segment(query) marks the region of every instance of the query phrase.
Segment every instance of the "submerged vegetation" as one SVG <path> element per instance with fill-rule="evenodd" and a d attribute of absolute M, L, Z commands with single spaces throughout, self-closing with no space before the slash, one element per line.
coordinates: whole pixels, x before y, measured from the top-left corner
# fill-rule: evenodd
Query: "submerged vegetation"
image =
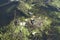
<path fill-rule="evenodd" d="M 0 40 L 60 40 L 60 6 L 59 3 L 60 5 L 60 0 L 4 0 L 6 1 L 2 0 L 0 2 Z"/>

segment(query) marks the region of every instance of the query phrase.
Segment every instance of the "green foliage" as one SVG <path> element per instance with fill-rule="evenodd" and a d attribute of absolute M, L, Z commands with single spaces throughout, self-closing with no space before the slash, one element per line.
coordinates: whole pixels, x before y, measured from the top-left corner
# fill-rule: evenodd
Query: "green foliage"
<path fill-rule="evenodd" d="M 39 1 L 35 0 L 26 0 L 28 1 L 24 0 L 20 0 L 19 3 L 20 1 L 19 5 L 12 2 L 13 3 L 7 6 L 3 7 L 5 4 L 4 5 L 5 1 L 2 5 L 2 2 L 1 5 L 3 10 L 4 11 L 0 10 L 0 23 L 4 22 L 2 23 L 4 24 L 0 24 L 3 26 L 0 26 L 0 40 L 46 40 L 44 39 L 51 40 L 60 40 L 60 11 L 57 9 L 60 7 L 59 3 L 60 5 L 60 0 L 52 0 L 52 3 L 50 0 L 46 5 L 45 0 L 37 0 Z M 13 19 L 14 14 L 13 16 L 14 12 L 15 14 L 14 10 L 18 10 L 16 11 L 16 15 L 19 17 L 16 17 L 16 19 Z M 15 25 L 14 21 L 16 20 L 17 19 L 18 23 L 17 21 L 17 25 Z M 11 20 L 7 20 L 9 19 L 9 15 L 10 17 L 12 14 L 12 18 L 11 16 L 12 20 L 10 19 Z M 31 21 L 33 18 L 34 22 L 32 25 Z M 5 20 L 6 22 L 11 21 L 10 22 L 6 24 L 6 23 L 4 25 Z M 29 12 L 33 13 L 34 14 L 29 14 Z M 4 19 L 3 21 L 3 17 L 4 15 Z M 46 6 L 48 5 L 51 7 Z M 55 10 L 52 10 L 53 8 Z M 23 13 L 21 13 L 22 10 Z M 44 8 L 41 8 L 42 7 Z M 51 8 L 52 6 L 52 9 Z M 23 14 L 25 15 L 22 15 Z"/>

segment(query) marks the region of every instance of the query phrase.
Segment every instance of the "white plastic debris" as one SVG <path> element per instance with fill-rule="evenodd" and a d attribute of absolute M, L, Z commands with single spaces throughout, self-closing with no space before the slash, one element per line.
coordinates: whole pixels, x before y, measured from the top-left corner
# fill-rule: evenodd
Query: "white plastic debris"
<path fill-rule="evenodd" d="M 35 32 L 31 33 L 34 35 L 37 33 Z"/>
<path fill-rule="evenodd" d="M 30 5 L 32 6 L 36 5 L 34 4 Z"/>
<path fill-rule="evenodd" d="M 23 22 L 23 26 L 25 26 L 26 22 Z"/>
<path fill-rule="evenodd" d="M 38 18 L 41 19 L 41 17 Z"/>
<path fill-rule="evenodd" d="M 21 27 L 22 26 L 25 26 L 26 22 L 20 22 Z"/>
<path fill-rule="evenodd" d="M 34 13 L 30 12 L 28 13 L 31 15 Z"/>
<path fill-rule="evenodd" d="M 21 25 L 23 25 L 21 21 L 20 24 Z"/>
<path fill-rule="evenodd" d="M 25 19 L 25 21 L 28 21 L 28 19 Z"/>

